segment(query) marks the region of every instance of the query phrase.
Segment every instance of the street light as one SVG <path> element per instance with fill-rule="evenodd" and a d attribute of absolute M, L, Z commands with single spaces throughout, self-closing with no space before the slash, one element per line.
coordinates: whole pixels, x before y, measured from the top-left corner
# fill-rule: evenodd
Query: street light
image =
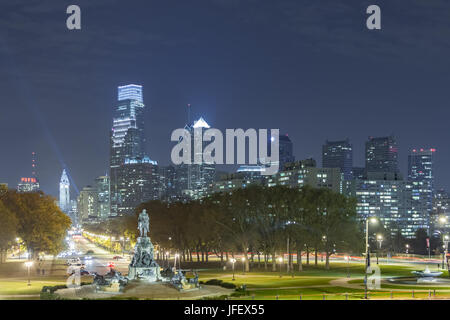
<path fill-rule="evenodd" d="M 120 238 L 121 242 L 122 240 L 122 256 L 124 256 L 124 251 L 125 241 L 124 243 L 125 238 L 123 236 L 121 237 Z"/>
<path fill-rule="evenodd" d="M 376 221 L 378 220 L 374 217 L 367 217 L 366 220 L 366 254 L 365 273 L 364 281 L 365 285 L 365 299 L 367 299 L 367 270 L 370 265 L 369 248 L 369 235 L 368 231 L 369 227 L 369 222 L 374 223 L 378 222 Z"/>
<path fill-rule="evenodd" d="M 447 256 L 448 248 L 448 244 L 450 239 L 448 235 L 444 235 L 443 240 L 444 244 L 444 248 L 443 263 L 443 270 L 445 267 L 445 257 Z"/>
<path fill-rule="evenodd" d="M 378 234 L 377 237 L 377 241 L 379 244 L 379 250 L 381 250 L 382 240 L 383 242 L 383 236 L 380 234 Z M 378 262 L 379 255 L 377 250 L 377 265 L 379 261 Z"/>
<path fill-rule="evenodd" d="M 409 244 L 406 244 L 405 248 L 406 246 L 406 254 L 408 254 Z"/>
<path fill-rule="evenodd" d="M 30 279 L 30 269 L 33 264 L 33 262 L 32 261 L 29 261 L 25 262 L 25 264 L 26 268 L 27 266 L 28 272 L 28 286 L 31 286 Z"/>
<path fill-rule="evenodd" d="M 179 258 L 179 254 L 177 252 L 174 256 L 174 267 L 176 272 L 176 266 L 177 258 Z M 181 265 L 180 268 L 181 270 Z"/>
<path fill-rule="evenodd" d="M 282 275 L 282 265 L 283 259 L 284 258 L 280 257 L 278 259 L 280 266 L 280 274 L 279 276 L 281 279 Z"/>
<path fill-rule="evenodd" d="M 345 256 L 345 259 L 347 263 L 347 278 L 350 278 L 349 268 L 349 264 L 350 258 L 349 256 Z"/>
<path fill-rule="evenodd" d="M 18 258 L 20 261 L 20 238 L 16 238 L 16 240 L 18 247 Z"/>
<path fill-rule="evenodd" d="M 235 278 L 235 265 L 236 259 L 232 258 L 231 257 L 230 262 L 232 263 L 233 277 L 232 279 L 234 282 Z"/>
<path fill-rule="evenodd" d="M 243 268 L 243 273 L 245 276 L 245 261 L 246 261 L 245 257 L 242 257 L 241 262 L 242 260 Z"/>

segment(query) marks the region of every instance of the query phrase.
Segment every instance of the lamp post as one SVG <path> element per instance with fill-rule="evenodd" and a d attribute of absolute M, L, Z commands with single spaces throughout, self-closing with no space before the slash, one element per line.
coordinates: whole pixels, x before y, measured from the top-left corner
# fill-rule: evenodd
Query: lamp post
<path fill-rule="evenodd" d="M 377 241 L 379 244 L 379 250 L 381 250 L 382 240 L 383 242 L 383 236 L 380 234 L 378 234 L 377 237 Z M 377 252 L 377 264 L 379 263 L 378 259 L 379 257 L 378 250 Z"/>
<path fill-rule="evenodd" d="M 450 239 L 448 235 L 444 235 L 443 237 L 444 247 L 443 265 L 443 269 L 445 269 L 445 257 L 447 256 L 448 248 L 448 244 Z"/>
<path fill-rule="evenodd" d="M 170 260 L 170 255 L 169 251 L 166 251 L 166 256 L 167 264 L 167 268 L 170 269 L 169 258 Z"/>
<path fill-rule="evenodd" d="M 122 243 L 122 256 L 124 256 L 124 249 L 125 243 L 125 239 L 122 235 L 122 237 L 120 237 L 121 242 L 122 241 L 121 245 Z"/>
<path fill-rule="evenodd" d="M 241 262 L 242 260 L 243 270 L 243 275 L 245 275 L 245 261 L 246 261 L 245 257 L 242 257 Z"/>
<path fill-rule="evenodd" d="M 174 267 L 176 272 L 176 266 L 177 258 L 179 258 L 179 254 L 177 252 L 174 256 Z M 181 270 L 181 265 L 180 268 Z"/>
<path fill-rule="evenodd" d="M 280 257 L 279 256 L 278 261 L 280 265 L 280 274 L 279 276 L 281 279 L 282 275 L 282 265 L 283 259 L 284 258 Z"/>
<path fill-rule="evenodd" d="M 29 261 L 25 262 L 25 264 L 26 268 L 27 266 L 28 272 L 28 286 L 31 286 L 30 277 L 30 269 L 33 264 L 33 262 L 32 261 Z"/>
<path fill-rule="evenodd" d="M 376 223 L 377 221 L 378 220 L 374 217 L 367 217 L 366 220 L 366 248 L 365 252 L 366 254 L 365 273 L 364 279 L 365 287 L 365 299 L 367 299 L 367 289 L 368 291 L 367 284 L 367 270 L 370 265 L 369 248 L 369 235 L 368 231 L 369 227 L 369 221 L 372 223 Z"/>
<path fill-rule="evenodd" d="M 233 276 L 232 281 L 236 280 L 235 279 L 235 265 L 236 259 L 232 258 L 231 257 L 230 261 L 232 264 Z"/>
<path fill-rule="evenodd" d="M 349 267 L 350 256 L 345 256 L 345 259 L 347 263 L 347 278 L 350 278 Z"/>
<path fill-rule="evenodd" d="M 406 254 L 408 254 L 409 246 L 409 244 L 407 244 L 405 245 L 406 249 Z"/>
<path fill-rule="evenodd" d="M 16 238 L 16 240 L 18 248 L 18 258 L 20 261 L 20 238 Z"/>

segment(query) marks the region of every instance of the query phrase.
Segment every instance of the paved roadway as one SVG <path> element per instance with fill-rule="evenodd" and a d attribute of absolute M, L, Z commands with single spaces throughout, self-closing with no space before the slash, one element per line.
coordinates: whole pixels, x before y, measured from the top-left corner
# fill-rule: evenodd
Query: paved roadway
<path fill-rule="evenodd" d="M 123 255 L 124 259 L 117 260 L 112 258 L 119 254 L 112 254 L 108 251 L 101 248 L 91 243 L 85 238 L 79 238 L 74 240 L 76 250 L 82 252 L 80 258 L 86 265 L 85 269 L 91 273 L 95 272 L 101 275 L 105 274 L 111 269 L 107 266 L 111 263 L 114 263 L 116 270 L 124 273 L 128 273 L 128 265 L 130 261 L 127 254 Z M 92 250 L 95 254 L 88 254 L 93 257 L 91 260 L 87 260 L 83 259 L 85 254 L 88 250 Z M 121 254 L 118 256 L 122 256 Z"/>

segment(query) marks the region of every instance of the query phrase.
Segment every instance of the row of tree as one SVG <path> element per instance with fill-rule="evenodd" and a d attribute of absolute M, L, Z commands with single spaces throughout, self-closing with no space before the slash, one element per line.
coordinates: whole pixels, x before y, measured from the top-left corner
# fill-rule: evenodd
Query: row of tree
<path fill-rule="evenodd" d="M 51 254 L 55 254 L 62 250 L 66 233 L 71 224 L 70 218 L 59 209 L 55 202 L 54 198 L 41 192 L 19 193 L 14 190 L 10 190 L 0 186 L 0 263 L 5 261 L 6 251 L 16 244 L 16 238 L 20 238 L 33 258 L 37 257 L 39 253 L 43 252 Z"/>
<path fill-rule="evenodd" d="M 318 189 L 307 187 L 296 189 L 280 186 L 274 187 L 251 186 L 229 193 L 218 193 L 201 201 L 193 201 L 186 203 L 179 202 L 170 204 L 158 201 L 151 201 L 143 204 L 136 209 L 136 215 L 117 218 L 106 225 L 99 225 L 87 228 L 94 232 L 111 232 L 117 235 L 125 235 L 136 240 L 137 232 L 137 214 L 145 208 L 150 216 L 150 235 L 161 251 L 173 249 L 180 253 L 182 260 L 191 261 L 196 255 L 197 261 L 208 261 L 209 252 L 215 254 L 222 259 L 228 259 L 228 253 L 241 252 L 245 257 L 245 268 L 249 271 L 250 261 L 262 261 L 267 269 L 268 262 L 272 260 L 272 269 L 276 269 L 276 258 L 283 253 L 297 253 L 298 258 L 305 252 L 309 263 L 310 253 L 314 253 L 316 265 L 318 253 L 323 252 L 326 257 L 326 267 L 329 268 L 329 258 L 335 252 L 361 252 L 363 248 L 363 238 L 361 226 L 357 219 L 354 200 L 324 188 Z M 293 268 L 294 261 L 290 258 L 288 267 Z M 298 270 L 302 269 L 301 257 L 298 262 Z"/>

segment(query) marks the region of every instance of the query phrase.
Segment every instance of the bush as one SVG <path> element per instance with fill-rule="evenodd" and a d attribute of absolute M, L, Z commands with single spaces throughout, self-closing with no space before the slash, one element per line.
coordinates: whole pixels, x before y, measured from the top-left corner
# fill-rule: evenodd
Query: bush
<path fill-rule="evenodd" d="M 236 287 L 236 285 L 232 283 L 223 282 L 221 285 L 223 287 L 229 289 L 235 289 Z"/>
<path fill-rule="evenodd" d="M 94 251 L 92 250 L 87 250 L 86 253 L 86 255 L 89 255 L 94 254 Z"/>
<path fill-rule="evenodd" d="M 207 281 L 203 284 L 210 285 L 214 285 L 221 286 L 223 282 L 222 280 L 215 279 L 211 279 Z"/>
<path fill-rule="evenodd" d="M 210 285 L 214 285 L 223 287 L 229 289 L 235 289 L 236 287 L 236 285 L 232 283 L 223 282 L 222 280 L 215 279 L 211 279 L 207 281 L 203 283 L 204 282 L 200 282 L 200 284 Z"/>

